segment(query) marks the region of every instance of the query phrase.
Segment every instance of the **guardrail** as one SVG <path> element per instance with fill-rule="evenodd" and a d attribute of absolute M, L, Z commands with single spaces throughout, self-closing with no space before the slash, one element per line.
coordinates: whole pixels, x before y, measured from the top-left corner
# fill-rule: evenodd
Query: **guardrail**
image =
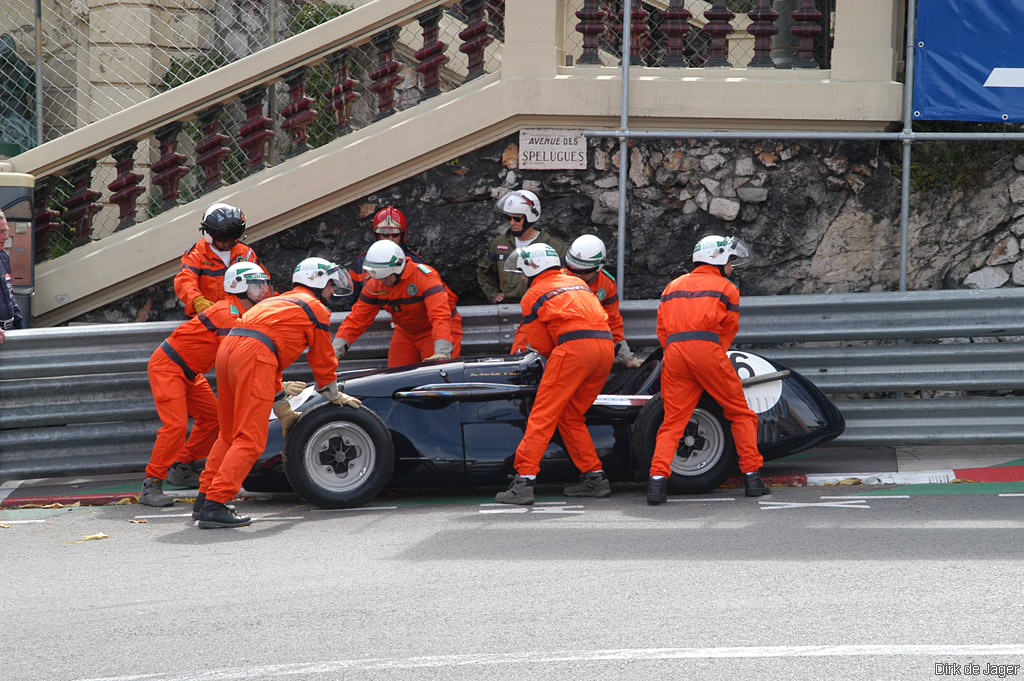
<path fill-rule="evenodd" d="M 737 345 L 779 361 L 805 375 L 831 395 L 847 419 L 847 431 L 834 444 L 852 446 L 898 446 L 918 444 L 993 444 L 1024 443 L 1024 397 L 1013 394 L 930 397 L 930 391 L 989 392 L 1010 393 L 1024 384 L 1024 288 L 989 291 L 949 291 L 753 297 L 744 298 Z M 93 474 L 141 470 L 147 462 L 158 426 L 145 367 L 153 350 L 177 326 L 176 322 L 50 328 L 12 332 L 0 350 L 0 480 L 66 474 Z M 464 326 L 463 355 L 506 353 L 520 316 L 518 305 L 460 307 Z M 386 315 L 382 315 L 347 354 L 341 369 L 383 365 L 390 333 Z M 658 301 L 629 301 L 622 304 L 628 340 L 635 349 L 656 348 L 655 315 Z M 308 366 L 299 361 L 285 373 L 289 380 L 313 380 Z M 345 315 L 341 312 L 331 318 L 335 330 Z"/>

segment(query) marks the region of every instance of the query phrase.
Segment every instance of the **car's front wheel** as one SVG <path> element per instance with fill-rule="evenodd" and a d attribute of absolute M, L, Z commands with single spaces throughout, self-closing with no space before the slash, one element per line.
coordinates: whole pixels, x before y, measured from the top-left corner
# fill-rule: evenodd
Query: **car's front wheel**
<path fill-rule="evenodd" d="M 729 422 L 723 415 L 720 406 L 706 393 L 700 400 L 685 430 L 670 466 L 672 472 L 668 486 L 670 491 L 681 494 L 696 494 L 710 492 L 719 486 L 738 469 L 738 460 Z M 658 431 L 664 419 L 664 404 L 660 393 L 650 399 L 638 415 L 634 425 L 634 438 L 633 445 L 634 457 L 641 469 L 648 470 L 654 451 Z"/>
<path fill-rule="evenodd" d="M 390 433 L 381 419 L 369 409 L 344 407 L 323 402 L 305 412 L 289 431 L 284 448 L 284 469 L 289 482 L 297 494 L 306 501 L 322 508 L 352 508 L 368 503 L 376 497 L 391 478 L 394 462 L 394 448 Z"/>

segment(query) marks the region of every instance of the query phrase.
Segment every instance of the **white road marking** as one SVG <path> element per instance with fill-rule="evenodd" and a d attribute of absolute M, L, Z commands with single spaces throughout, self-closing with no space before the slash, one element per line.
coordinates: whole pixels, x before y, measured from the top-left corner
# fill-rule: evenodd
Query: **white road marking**
<path fill-rule="evenodd" d="M 681 503 L 688 502 L 697 503 L 710 502 L 731 501 L 735 501 L 735 498 L 718 498 L 696 499 L 678 499 L 668 498 L 666 501 L 669 503 Z"/>
<path fill-rule="evenodd" d="M 1001 493 L 997 496 L 1004 497 L 1024 497 L 1024 493 Z"/>
<path fill-rule="evenodd" d="M 771 510 L 814 507 L 849 508 L 858 508 L 869 509 L 865 499 L 854 499 L 847 501 L 836 501 L 819 503 L 815 502 L 808 503 L 802 502 L 789 502 L 759 501 L 760 507 L 764 510 Z"/>
<path fill-rule="evenodd" d="M 983 86 L 984 87 L 1006 87 L 1011 88 L 1020 87 L 1024 87 L 1024 68 L 1017 68 L 997 67 L 992 69 Z"/>
<path fill-rule="evenodd" d="M 867 500 L 878 499 L 910 499 L 912 495 L 871 495 L 863 494 L 861 495 L 824 496 L 819 497 L 824 500 L 829 499 L 837 500 L 848 499 L 863 499 Z"/>
<path fill-rule="evenodd" d="M 583 505 L 575 505 L 569 506 L 566 501 L 551 501 L 547 502 L 538 502 L 531 506 L 511 506 L 507 504 L 495 503 L 486 503 L 480 504 L 479 514 L 521 514 L 525 513 L 542 514 L 581 514 L 585 512 Z"/>
<path fill-rule="evenodd" d="M 0 518 L 0 524 L 15 524 L 38 523 L 43 523 L 47 521 L 47 519 L 41 519 L 19 520 L 9 520 Z"/>
<path fill-rule="evenodd" d="M 352 508 L 330 509 L 311 509 L 311 512 L 341 512 L 364 511 L 392 510 L 396 510 L 398 506 L 386 506 L 384 507 L 358 507 Z"/>
<path fill-rule="evenodd" d="M 513 665 L 548 663 L 576 664 L 584 662 L 663 660 L 700 660 L 766 658 L 836 658 L 905 657 L 1024 656 L 1024 644 L 997 644 L 993 645 L 840 645 L 695 648 L 618 649 L 570 651 L 548 651 L 421 656 L 401 659 L 391 658 L 370 658 L 239 667 L 181 673 L 165 672 L 82 679 L 77 681 L 240 681 L 302 674 L 306 676 L 389 669 L 410 669 Z"/>

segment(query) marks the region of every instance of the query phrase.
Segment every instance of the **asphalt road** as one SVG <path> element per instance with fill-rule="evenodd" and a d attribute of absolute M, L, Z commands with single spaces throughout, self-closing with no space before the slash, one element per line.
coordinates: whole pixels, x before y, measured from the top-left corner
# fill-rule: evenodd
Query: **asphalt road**
<path fill-rule="evenodd" d="M 323 512 L 296 501 L 242 501 L 239 508 L 257 518 L 251 528 L 201 531 L 192 526 L 187 503 L 163 511 L 134 505 L 69 509 L 1 509 L 0 674 L 5 681 L 196 681 L 276 679 L 531 679 L 847 679 L 1024 678 L 1024 494 L 986 485 L 936 485 L 906 490 L 879 488 L 784 488 L 763 499 L 746 499 L 734 489 L 648 508 L 638 487 L 617 489 L 611 499 L 578 501 L 546 493 L 531 510 L 493 506 L 484 493 L 445 497 L 389 495 L 365 509 Z"/>

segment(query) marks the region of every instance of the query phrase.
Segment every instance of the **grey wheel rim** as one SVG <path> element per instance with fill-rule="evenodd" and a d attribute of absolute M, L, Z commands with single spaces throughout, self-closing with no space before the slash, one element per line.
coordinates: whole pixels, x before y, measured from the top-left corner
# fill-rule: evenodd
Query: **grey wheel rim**
<path fill-rule="evenodd" d="M 303 451 L 303 467 L 307 472 L 312 482 L 319 487 L 330 492 L 350 492 L 363 485 L 376 466 L 377 458 L 376 448 L 372 438 L 363 428 L 349 422 L 336 422 L 321 427 L 310 438 Z"/>
<path fill-rule="evenodd" d="M 705 473 L 721 460 L 725 446 L 725 434 L 721 423 L 707 410 L 696 407 L 670 467 L 673 475 L 694 476 Z"/>

